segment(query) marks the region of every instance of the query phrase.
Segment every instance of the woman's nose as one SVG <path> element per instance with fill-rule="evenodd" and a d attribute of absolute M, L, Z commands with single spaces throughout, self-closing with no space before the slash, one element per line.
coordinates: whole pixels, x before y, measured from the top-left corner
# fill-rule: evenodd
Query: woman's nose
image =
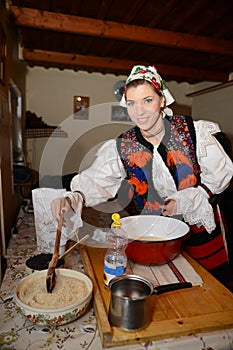
<path fill-rule="evenodd" d="M 137 103 L 137 113 L 138 115 L 142 115 L 145 113 L 145 109 L 142 105 L 138 105 Z"/>

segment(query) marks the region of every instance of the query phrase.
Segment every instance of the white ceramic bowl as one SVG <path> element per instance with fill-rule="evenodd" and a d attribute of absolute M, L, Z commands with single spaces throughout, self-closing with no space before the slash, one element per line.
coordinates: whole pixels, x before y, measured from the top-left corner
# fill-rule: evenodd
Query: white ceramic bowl
<path fill-rule="evenodd" d="M 83 273 L 74 270 L 68 269 L 64 269 L 60 268 L 56 270 L 56 274 L 62 276 L 66 276 L 76 278 L 80 280 L 84 281 L 87 287 L 88 291 L 84 298 L 78 300 L 72 304 L 61 308 L 51 309 L 47 309 L 35 308 L 26 304 L 20 300 L 18 296 L 20 289 L 24 286 L 29 282 L 36 281 L 37 277 L 42 275 L 46 279 L 47 274 L 47 270 L 37 271 L 29 275 L 21 280 L 18 285 L 15 291 L 15 295 L 14 295 L 16 304 L 19 308 L 20 312 L 29 320 L 35 324 L 40 326 L 49 325 L 62 325 L 73 321 L 77 319 L 83 315 L 87 310 L 92 298 L 93 285 L 91 280 L 88 276 Z M 67 290 L 69 287 L 67 284 Z"/>

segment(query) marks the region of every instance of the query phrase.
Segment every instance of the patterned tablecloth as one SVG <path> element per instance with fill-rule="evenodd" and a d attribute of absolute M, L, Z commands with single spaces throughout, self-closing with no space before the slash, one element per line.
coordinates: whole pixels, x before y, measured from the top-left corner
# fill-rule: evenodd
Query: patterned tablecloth
<path fill-rule="evenodd" d="M 92 308 L 81 318 L 69 324 L 57 327 L 42 327 L 36 326 L 24 318 L 18 311 L 14 301 L 14 291 L 20 279 L 26 276 L 25 267 L 25 260 L 36 253 L 36 244 L 35 231 L 32 218 L 27 214 L 20 226 L 19 233 L 12 238 L 8 251 L 8 260 L 7 269 L 2 282 L 0 293 L 0 349 L 5 350 L 25 350 L 52 349 L 75 350 L 79 349 L 88 350 L 102 350 L 101 341 L 98 332 L 94 312 Z M 156 341 L 128 346 L 115 347 L 114 350 L 208 350 L 224 350 L 233 349 L 233 330 L 227 330 L 225 331 L 213 332 L 206 334 L 197 334 L 175 339 L 169 339 L 160 341 Z M 66 257 L 65 267 L 75 269 L 84 273 L 84 270 L 78 248 L 74 252 Z"/>

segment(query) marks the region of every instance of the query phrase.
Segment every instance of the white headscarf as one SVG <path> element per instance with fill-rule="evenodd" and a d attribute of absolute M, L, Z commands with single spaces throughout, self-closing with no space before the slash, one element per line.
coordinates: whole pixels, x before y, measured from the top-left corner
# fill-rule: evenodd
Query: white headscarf
<path fill-rule="evenodd" d="M 125 86 L 126 86 L 131 82 L 134 80 L 139 79 L 146 80 L 152 84 L 159 92 L 161 92 L 165 99 L 165 105 L 164 112 L 169 115 L 172 115 L 173 113 L 171 109 L 166 107 L 171 104 L 175 101 L 169 90 L 167 88 L 165 82 L 164 82 L 154 66 L 147 66 L 137 65 L 132 68 L 131 72 L 126 81 Z M 120 102 L 120 106 L 125 107 L 127 107 L 126 103 L 125 94 L 126 93 L 124 93 Z"/>

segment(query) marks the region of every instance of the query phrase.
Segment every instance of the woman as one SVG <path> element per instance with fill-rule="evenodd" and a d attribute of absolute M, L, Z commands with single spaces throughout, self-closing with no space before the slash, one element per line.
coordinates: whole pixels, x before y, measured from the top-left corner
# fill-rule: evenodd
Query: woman
<path fill-rule="evenodd" d="M 233 173 L 233 166 L 232 162 L 214 136 L 220 130 L 217 124 L 207 121 L 199 121 L 193 122 L 190 117 L 178 116 L 174 117 L 167 106 L 174 101 L 160 76 L 154 67 L 134 66 L 126 82 L 124 95 L 120 105 L 126 105 L 131 120 L 135 123 L 135 127 L 125 132 L 116 140 L 109 140 L 98 151 L 96 160 L 90 167 L 72 179 L 71 184 L 72 193 L 67 193 L 66 205 L 61 210 L 65 212 L 71 209 L 80 212 L 83 202 L 88 206 L 93 206 L 115 196 L 122 182 L 126 178 L 131 186 L 129 193 L 134 204 L 134 213 L 151 214 L 169 216 L 181 214 L 184 220 L 190 227 L 190 233 L 184 244 L 184 249 L 195 259 L 223 283 L 230 288 L 233 278 L 228 261 L 226 240 L 228 233 L 215 196 L 221 193 L 229 186 Z M 52 210 L 54 217 L 58 220 L 60 214 L 60 199 L 52 202 Z"/>

